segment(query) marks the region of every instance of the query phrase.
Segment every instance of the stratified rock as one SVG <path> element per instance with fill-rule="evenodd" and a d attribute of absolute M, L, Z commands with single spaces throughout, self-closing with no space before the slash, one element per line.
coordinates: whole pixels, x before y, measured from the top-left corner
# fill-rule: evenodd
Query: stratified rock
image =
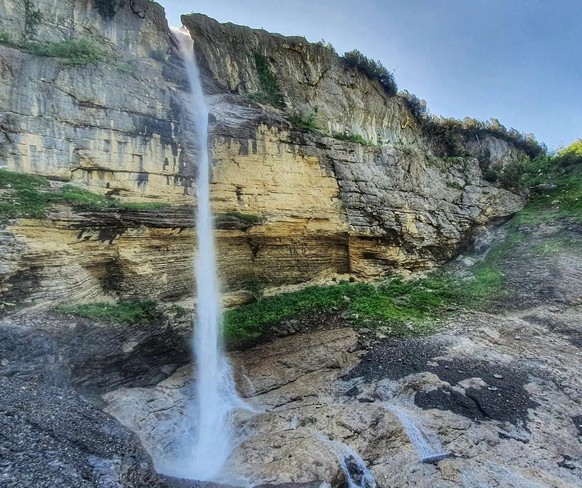
<path fill-rule="evenodd" d="M 271 286 L 305 282 L 339 272 L 370 278 L 402 271 L 429 269 L 452 258 L 478 227 L 513 214 L 524 204 L 522 197 L 484 182 L 481 166 L 486 163 L 501 166 L 525 156 L 516 146 L 489 136 L 468 142 L 461 157 L 445 158 L 433 154 L 431 143 L 401 97 L 387 95 L 380 84 L 346 65 L 332 50 L 297 37 L 285 37 L 192 15 L 183 18 L 193 36 L 211 109 L 212 205 L 220 217 L 217 234 L 219 268 L 228 291 L 241 290 L 250 280 Z M 192 144 L 183 70 L 160 7 L 146 0 L 118 2 L 112 11 L 93 1 L 33 2 L 43 19 L 32 32 L 25 24 L 25 6 L 20 1 L 6 0 L 0 8 L 0 28 L 14 35 L 13 47 L 0 46 L 0 110 L 0 167 L 22 172 L 32 172 L 87 187 L 115 199 L 169 204 L 171 208 L 154 211 L 51 209 L 45 219 L 22 219 L 11 222 L 0 234 L 1 301 L 21 305 L 147 298 L 176 302 L 191 298 L 194 223 L 187 205 L 195 203 L 193 187 L 197 156 Z M 43 43 L 86 39 L 108 52 L 107 61 L 74 67 L 65 59 L 32 55 L 16 41 L 25 38 Z M 250 96 L 262 90 L 256 56 L 266 56 L 287 107 L 283 110 L 255 102 Z M 312 116 L 319 130 L 311 132 L 292 125 L 286 118 L 291 115 Z M 333 138 L 338 135 L 360 136 L 372 146 Z M 480 164 L 483 154 L 489 154 L 490 161 Z"/>

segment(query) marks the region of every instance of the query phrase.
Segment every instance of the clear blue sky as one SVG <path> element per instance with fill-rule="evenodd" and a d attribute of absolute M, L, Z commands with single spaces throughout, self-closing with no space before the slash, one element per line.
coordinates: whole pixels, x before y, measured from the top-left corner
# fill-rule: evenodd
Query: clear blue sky
<path fill-rule="evenodd" d="M 171 25 L 180 25 L 180 14 L 194 12 L 203 13 L 221 22 L 231 22 L 288 35 L 301 35 L 313 42 L 323 38 L 332 43 L 340 55 L 355 48 L 371 58 L 379 60 L 394 73 L 400 89 L 406 89 L 426 100 L 432 113 L 460 118 L 468 116 L 486 120 L 492 117 L 498 118 L 505 126 L 532 133 L 552 149 L 582 138 L 582 0 L 299 0 L 287 1 L 265 0 L 159 0 L 166 10 Z"/>

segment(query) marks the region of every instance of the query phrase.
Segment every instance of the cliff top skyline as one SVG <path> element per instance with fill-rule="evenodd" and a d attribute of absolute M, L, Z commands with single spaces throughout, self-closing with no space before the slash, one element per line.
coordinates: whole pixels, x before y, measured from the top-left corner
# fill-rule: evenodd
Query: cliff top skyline
<path fill-rule="evenodd" d="M 534 135 L 552 150 L 565 145 L 582 136 L 582 126 L 578 108 L 582 106 L 582 52 L 578 48 L 582 43 L 582 10 L 577 0 L 558 0 L 552 3 L 541 0 L 476 0 L 471 2 L 452 0 L 439 4 L 418 0 L 403 3 L 393 0 L 323 0 L 316 2 L 304 0 L 276 3 L 265 0 L 201 0 L 193 1 L 163 0 L 170 24 L 179 26 L 181 14 L 194 11 L 205 14 L 221 22 L 230 22 L 286 35 L 299 35 L 314 43 L 322 39 L 331 43 L 340 55 L 353 49 L 358 49 L 370 58 L 380 60 L 387 69 L 394 72 L 400 90 L 407 90 L 426 101 L 431 112 L 438 115 L 460 118 L 467 116 L 483 120 L 497 118 L 506 126 Z"/>

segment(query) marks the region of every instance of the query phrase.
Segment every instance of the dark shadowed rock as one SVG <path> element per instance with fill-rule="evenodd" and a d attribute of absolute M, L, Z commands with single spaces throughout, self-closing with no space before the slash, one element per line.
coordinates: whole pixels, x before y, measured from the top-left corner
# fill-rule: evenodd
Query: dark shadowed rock
<path fill-rule="evenodd" d="M 15 378 L 0 377 L 0 486 L 7 488 L 53 488 L 57 487 L 102 488 L 162 488 L 149 457 L 141 447 L 136 436 L 111 417 L 73 391 Z"/>

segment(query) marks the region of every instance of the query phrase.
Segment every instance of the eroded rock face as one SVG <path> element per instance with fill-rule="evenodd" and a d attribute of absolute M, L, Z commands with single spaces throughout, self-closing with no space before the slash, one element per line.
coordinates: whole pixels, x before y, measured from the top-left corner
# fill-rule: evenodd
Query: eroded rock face
<path fill-rule="evenodd" d="M 194 38 L 211 110 L 212 204 L 218 215 L 243 214 L 247 219 L 217 229 L 218 256 L 223 282 L 229 291 L 241 289 L 244 282 L 255 281 L 270 286 L 304 282 L 337 273 L 349 273 L 366 278 L 433 267 L 450 259 L 471 237 L 474 228 L 511 215 L 523 205 L 523 198 L 484 182 L 478 160 L 485 146 L 497 166 L 524 156 L 515 146 L 490 138 L 467 145 L 467 157 L 444 159 L 432 155 L 429 144 L 402 99 L 388 96 L 377 82 L 345 67 L 342 60 L 330 50 L 299 38 L 289 38 L 196 16 L 183 17 Z M 22 39 L 43 42 L 86 39 L 109 52 L 105 62 L 71 67 L 65 59 L 34 56 L 20 48 L 0 46 L 0 109 L 0 168 L 37 173 L 87 187 L 116 199 L 161 202 L 180 207 L 158 212 L 85 212 L 52 209 L 46 219 L 11 222 L 0 235 L 1 261 L 3 302 L 23 304 L 55 302 L 147 297 L 167 301 L 191 300 L 193 223 L 184 206 L 195 203 L 196 152 L 189 142 L 192 128 L 187 111 L 183 70 L 160 7 L 149 1 L 121 2 L 33 1 L 43 20 L 31 30 L 22 3 L 8 0 L 0 8 L 0 28 L 10 32 L 17 45 Z M 257 103 L 248 96 L 262 90 L 255 54 L 265 55 L 286 104 L 285 111 Z M 307 132 L 289 123 L 285 117 L 294 113 L 314 116 L 320 132 Z M 334 133 L 359 135 L 377 145 L 369 146 L 333 139 Z"/>
<path fill-rule="evenodd" d="M 257 484 L 337 480 L 341 475 L 339 460 L 327 439 L 344 443 L 360 454 L 371 469 L 379 486 L 451 487 L 477 483 L 523 486 L 577 486 L 582 475 L 579 427 L 575 422 L 579 414 L 580 390 L 578 349 L 565 339 L 527 321 L 521 313 L 505 317 L 474 313 L 452 323 L 452 329 L 424 340 L 382 341 L 364 355 L 352 330 L 342 329 L 289 337 L 232 357 L 240 372 L 239 384 L 247 401 L 262 411 L 252 414 L 241 412 L 236 420 L 242 427 L 242 439 L 226 471 Z M 139 435 L 146 448 L 158 463 L 171 451 L 172 437 L 180 433 L 180 416 L 187 412 L 191 395 L 189 371 L 184 370 L 152 389 L 124 389 L 105 394 L 106 410 Z M 419 464 L 420 456 L 394 412 L 393 407 L 405 412 L 427 439 L 432 454 L 449 453 L 449 457 L 434 464 Z M 555 320 L 569 320 L 563 314 L 537 308 L 535 316 L 552 314 Z"/>
<path fill-rule="evenodd" d="M 40 13 L 42 21 L 31 24 L 24 2 L 7 0 L 0 7 L 0 28 L 9 34 L 14 44 L 87 40 L 108 54 L 105 61 L 84 66 L 70 65 L 66 59 L 35 56 L 17 48 L 2 46 L 0 50 L 0 105 L 2 109 L 1 127 L 0 166 L 18 171 L 44 174 L 115 192 L 156 195 L 170 201 L 180 200 L 192 182 L 192 170 L 186 168 L 180 156 L 185 147 L 182 107 L 178 92 L 181 79 L 166 61 L 171 50 L 168 27 L 161 7 L 147 0 L 121 3 L 112 19 L 102 15 L 97 0 L 66 0 L 62 2 L 32 1 L 29 8 Z M 143 18 L 134 12 L 137 7 L 144 12 Z"/>
<path fill-rule="evenodd" d="M 237 383 L 244 400 L 259 412 L 238 412 L 236 419 L 241 438 L 228 467 L 228 472 L 253 483 L 324 482 L 340 485 L 342 478 L 338 456 L 329 440 L 346 444 L 362 456 L 380 487 L 405 486 L 423 487 L 496 486 L 577 487 L 582 479 L 580 350 L 582 282 L 579 227 L 553 225 L 521 229 L 527 236 L 503 258 L 507 288 L 519 294 L 516 302 L 500 299 L 497 313 L 465 312 L 449 320 L 441 331 L 428 337 L 402 340 L 382 339 L 371 345 L 335 320 L 336 328 L 289 336 L 230 356 L 238 372 Z M 190 371 L 186 367 L 153 388 L 122 388 L 103 395 L 107 411 L 136 433 L 157 463 L 171 452 L 192 398 Z M 400 420 L 403 414 L 419 429 L 427 444 L 425 451 L 418 451 Z M 524 285 L 527 269 L 535 269 L 541 278 Z M 418 458 L 434 454 L 448 455 L 432 463 L 421 463 Z M 551 243 L 553 251 L 541 252 Z"/>

